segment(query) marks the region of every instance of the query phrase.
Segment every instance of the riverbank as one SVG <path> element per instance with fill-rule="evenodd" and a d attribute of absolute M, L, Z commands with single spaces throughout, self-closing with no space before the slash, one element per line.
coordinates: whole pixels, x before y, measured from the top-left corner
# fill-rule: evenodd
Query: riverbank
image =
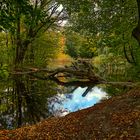
<path fill-rule="evenodd" d="M 104 140 L 102 139 L 111 140 L 121 140 L 125 139 L 129 140 L 140 140 L 140 88 L 135 88 L 126 93 L 109 99 L 101 102 L 90 108 L 75 112 L 68 115 L 64 117 L 58 118 L 51 118 L 39 123 L 35 125 L 23 127 L 15 130 L 1 130 L 0 133 L 0 140 L 56 140 Z"/>

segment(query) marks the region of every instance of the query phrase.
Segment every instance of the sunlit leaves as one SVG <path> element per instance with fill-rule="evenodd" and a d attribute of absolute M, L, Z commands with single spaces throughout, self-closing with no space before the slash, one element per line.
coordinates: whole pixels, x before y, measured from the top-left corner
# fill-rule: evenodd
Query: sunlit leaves
<path fill-rule="evenodd" d="M 26 64 L 30 63 L 30 58 L 33 57 L 33 63 L 31 62 L 33 65 L 39 66 L 43 66 L 45 67 L 52 58 L 56 58 L 56 55 L 59 53 L 62 46 L 62 44 L 60 42 L 63 37 L 61 34 L 61 33 L 51 31 L 47 31 L 49 32 L 46 32 L 39 37 L 35 39 L 31 46 L 30 45 L 29 51 L 26 56 L 27 57 Z"/>

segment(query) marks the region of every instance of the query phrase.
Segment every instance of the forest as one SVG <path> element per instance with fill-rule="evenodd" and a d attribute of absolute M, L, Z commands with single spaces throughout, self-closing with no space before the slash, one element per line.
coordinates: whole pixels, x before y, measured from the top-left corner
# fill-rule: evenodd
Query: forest
<path fill-rule="evenodd" d="M 122 139 L 140 139 L 140 0 L 74 0 L 1 0 L 0 3 L 0 139 L 4 140 L 25 139 L 42 139 L 51 140 L 58 139 L 71 140 L 75 139 L 80 140 L 105 139 L 109 140 Z M 92 108 L 81 108 L 77 105 L 77 110 L 68 110 L 68 106 L 60 109 L 57 104 L 66 106 L 66 101 L 74 99 L 75 95 L 69 94 L 79 92 L 80 96 L 74 100 L 85 100 L 85 102 L 91 101 L 91 94 L 95 89 L 102 92 L 105 96 L 95 103 L 91 103 Z M 83 131 L 79 128 L 78 123 L 83 127 Z M 66 113 L 68 116 L 60 117 Z"/>

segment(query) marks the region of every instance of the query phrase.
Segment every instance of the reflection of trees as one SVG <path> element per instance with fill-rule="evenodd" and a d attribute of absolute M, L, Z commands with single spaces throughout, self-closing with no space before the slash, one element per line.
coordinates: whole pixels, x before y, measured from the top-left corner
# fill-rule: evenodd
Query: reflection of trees
<path fill-rule="evenodd" d="M 47 104 L 47 98 L 58 92 L 54 90 L 53 89 L 54 84 L 52 82 L 46 81 L 38 81 L 34 79 L 30 79 L 30 77 L 21 76 L 17 75 L 18 76 L 14 76 L 14 80 L 9 82 L 10 83 L 9 85 L 7 84 L 10 88 L 6 87 L 7 86 L 1 87 L 2 91 L 6 88 L 5 92 L 0 93 L 0 104 L 1 102 L 0 111 L 1 115 L 0 116 L 0 122 L 2 122 L 0 127 L 5 128 L 8 126 L 16 127 L 20 127 L 21 125 L 28 124 L 32 124 L 45 118 L 49 116 L 49 114 Z"/>
<path fill-rule="evenodd" d="M 72 94 L 64 94 L 66 95 L 62 94 L 58 94 L 48 99 L 48 105 L 50 113 L 54 116 L 57 117 L 63 116 L 69 113 L 69 110 L 63 107 L 63 104 L 66 100 L 71 99 L 72 99 Z"/>

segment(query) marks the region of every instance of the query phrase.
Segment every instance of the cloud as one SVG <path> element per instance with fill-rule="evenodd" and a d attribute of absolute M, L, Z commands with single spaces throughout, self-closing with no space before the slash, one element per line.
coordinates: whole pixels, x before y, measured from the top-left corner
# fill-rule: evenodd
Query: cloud
<path fill-rule="evenodd" d="M 98 98 L 100 100 L 105 97 L 107 97 L 107 93 L 102 90 L 101 88 L 95 87 L 92 89 L 93 90 L 89 92 L 86 97 L 88 101 L 92 100 L 92 98 Z"/>
<path fill-rule="evenodd" d="M 68 114 L 68 112 L 74 112 L 78 110 L 79 110 L 92 106 L 98 102 L 104 97 L 107 97 L 107 93 L 102 90 L 101 88 L 95 87 L 84 97 L 82 95 L 87 88 L 88 87 L 83 88 L 79 87 L 72 93 L 68 94 L 64 95 L 66 94 L 59 95 L 60 101 L 62 97 L 64 99 L 61 102 L 61 104 L 56 103 L 58 104 L 55 107 L 55 103 L 54 101 L 53 104 L 54 105 L 56 110 L 57 111 L 60 113 L 56 113 L 60 116 Z M 63 113 L 62 109 L 63 110 L 66 110 L 66 114 L 65 111 Z M 59 111 L 59 107 L 62 110 Z M 62 111 L 62 115 L 61 112 L 61 111 Z"/>
<path fill-rule="evenodd" d="M 93 90 L 89 92 L 86 97 L 82 97 L 83 92 L 87 89 L 86 88 L 82 88 L 80 87 L 78 88 L 77 88 L 73 94 L 73 98 L 69 100 L 63 102 L 64 107 L 68 109 L 71 112 L 86 108 L 92 106 L 101 100 L 102 98 L 107 96 L 107 93 L 101 90 L 103 89 L 96 87 L 92 89 Z"/>

